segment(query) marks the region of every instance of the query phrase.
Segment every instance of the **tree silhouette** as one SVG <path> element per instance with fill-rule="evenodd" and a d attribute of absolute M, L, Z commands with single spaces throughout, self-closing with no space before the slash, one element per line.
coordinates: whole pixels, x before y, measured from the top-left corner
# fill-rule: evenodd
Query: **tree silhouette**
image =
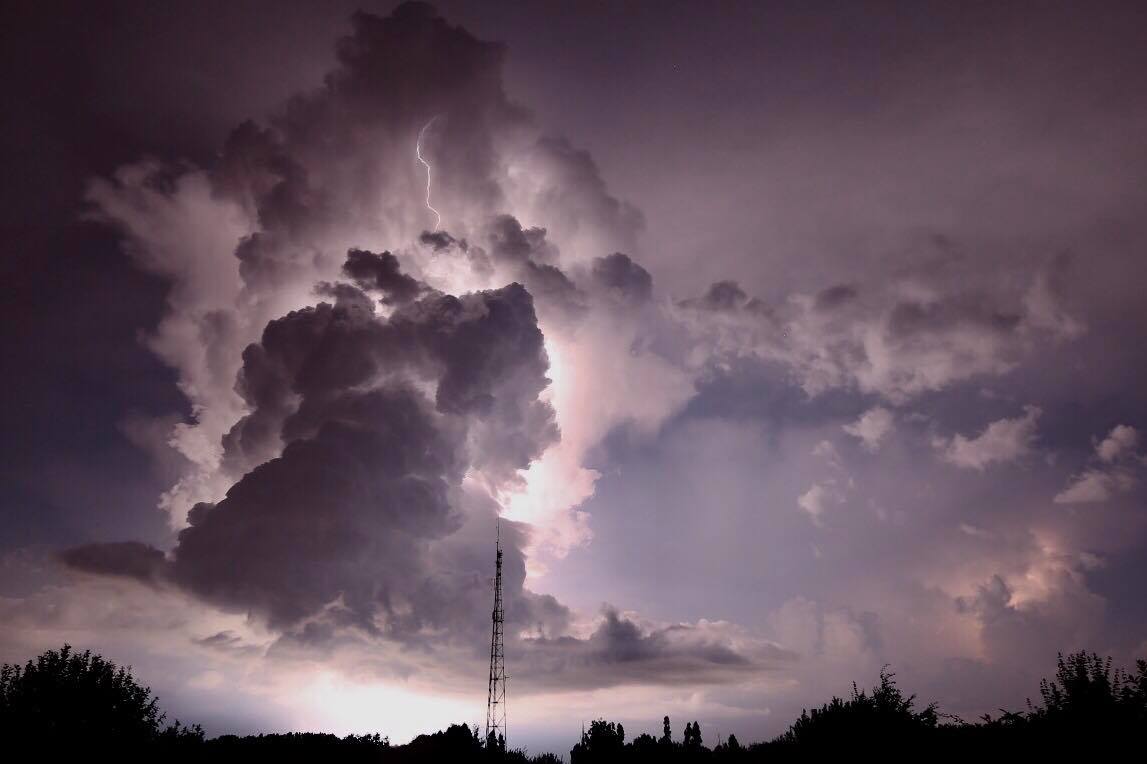
<path fill-rule="evenodd" d="M 836 745 L 846 742 L 853 744 L 886 739 L 905 744 L 936 728 L 938 720 L 935 705 L 931 704 L 918 712 L 913 710 L 915 696 L 905 696 L 895 683 L 893 674 L 885 666 L 880 675 L 880 683 L 872 689 L 871 694 L 857 688 L 854 682 L 852 696 L 847 701 L 836 697 L 818 709 L 804 712 L 777 741 L 792 745 Z"/>
<path fill-rule="evenodd" d="M 1065 657 L 1061 653 L 1057 659 L 1057 672 L 1054 680 L 1042 679 L 1040 685 L 1041 704 L 1033 705 L 1029 699 L 1027 723 L 1054 730 L 1057 735 L 1089 733 L 1141 726 L 1147 722 L 1147 661 L 1137 660 L 1135 675 L 1120 669 L 1112 669 L 1111 658 L 1102 659 L 1095 653 L 1082 651 Z"/>
<path fill-rule="evenodd" d="M 653 736 L 647 733 L 642 733 L 629 744 L 637 751 L 650 754 L 657 749 L 658 742 Z"/>
<path fill-rule="evenodd" d="M 1028 702 L 1027 711 L 1009 712 L 972 724 L 938 713 L 934 703 L 916 710 L 914 696 L 903 693 L 886 667 L 877 685 L 866 691 L 853 684 L 851 696 L 803 712 L 784 734 L 770 742 L 742 745 L 734 734 L 711 750 L 703 746 L 699 720 L 686 723 L 682 744 L 673 742 L 669 716 L 665 716 L 660 740 L 644 732 L 627 745 L 622 723 L 595 719 L 570 752 L 570 764 L 725 762 L 804 761 L 827 749 L 877 756 L 911 751 L 935 758 L 986 754 L 1027 760 L 1062 758 L 1068 751 L 1096 758 L 1099 753 L 1140 742 L 1147 727 L 1147 661 L 1137 660 L 1134 673 L 1117 668 L 1094 653 L 1081 652 L 1059 657 L 1055 677 L 1039 682 L 1039 703 Z M 416 764 L 444 761 L 509 764 L 558 764 L 553 754 L 530 756 L 522 749 L 508 750 L 503 736 L 482 740 L 477 727 L 459 724 L 396 747 L 379 734 L 340 737 L 324 733 L 287 733 L 238 737 L 230 734 L 204 742 L 200 727 L 167 726 L 150 689 L 139 685 L 128 670 L 90 652 L 76 653 L 66 644 L 60 651 L 50 650 L 24 665 L 4 665 L 0 670 L 0 734 L 9 747 L 51 749 L 62 743 L 84 746 L 86 750 L 112 753 L 147 744 L 150 758 L 173 762 L 232 762 L 341 761 Z"/>
<path fill-rule="evenodd" d="M 584 762 L 599 762 L 620 761 L 625 751 L 624 738 L 625 734 L 623 726 L 619 723 L 610 722 L 601 719 L 592 721 L 588 731 L 583 732 L 581 740 L 571 751 L 571 764 L 580 764 Z"/>
<path fill-rule="evenodd" d="M 164 718 L 150 689 L 137 684 L 129 668 L 120 667 L 91 651 L 76 653 L 66 644 L 59 651 L 49 650 L 23 666 L 4 664 L 0 670 L 0 735 L 6 741 L 35 741 L 42 745 L 68 743 L 83 745 L 138 744 L 157 742 L 200 742 L 204 736 L 201 727 L 182 727 L 178 721 L 167 729 L 162 727 Z"/>

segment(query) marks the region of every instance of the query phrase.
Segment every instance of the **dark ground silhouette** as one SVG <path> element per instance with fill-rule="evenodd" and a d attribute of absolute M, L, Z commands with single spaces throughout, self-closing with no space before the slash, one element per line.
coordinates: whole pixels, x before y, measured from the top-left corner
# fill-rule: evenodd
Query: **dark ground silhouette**
<path fill-rule="evenodd" d="M 1124 751 L 1135 761 L 1147 742 L 1147 661 L 1138 660 L 1133 673 L 1115 667 L 1094 653 L 1080 652 L 1059 658 L 1054 679 L 1040 681 L 1039 699 L 1020 711 L 1005 711 L 971 723 L 940 712 L 934 703 L 917 709 L 915 696 L 904 695 L 887 669 L 870 691 L 853 686 L 851 695 L 802 712 L 785 733 L 770 741 L 743 746 L 733 734 L 711 748 L 704 745 L 698 721 L 687 722 L 681 739 L 675 739 L 670 719 L 664 716 L 662 737 L 641 734 L 628 743 L 622 724 L 600 719 L 592 722 L 569 753 L 570 764 L 609 762 L 763 762 L 805 760 L 834 752 L 871 756 L 908 755 L 940 759 L 971 756 L 1059 758 L 1067 754 L 1089 757 L 1100 751 Z M 66 748 L 87 754 L 111 754 L 118 760 L 241 762 L 263 761 L 460 762 L 510 762 L 554 764 L 562 759 L 551 754 L 530 756 L 525 751 L 505 748 L 504 740 L 481 740 L 478 730 L 461 723 L 398 746 L 379 734 L 341 737 L 318 732 L 207 738 L 199 726 L 167 725 L 149 688 L 139 685 L 128 670 L 88 651 L 79 654 L 66 645 L 60 650 L 50 650 L 22 666 L 5 664 L 0 671 L 0 739 L 6 752 L 53 751 Z"/>

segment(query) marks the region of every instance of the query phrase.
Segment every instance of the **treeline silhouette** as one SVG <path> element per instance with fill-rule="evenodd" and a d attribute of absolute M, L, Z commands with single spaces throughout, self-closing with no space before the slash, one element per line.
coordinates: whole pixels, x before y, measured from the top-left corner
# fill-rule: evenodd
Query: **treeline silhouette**
<path fill-rule="evenodd" d="M 625 762 L 766 762 L 803 760 L 827 752 L 878 755 L 897 753 L 943 758 L 959 755 L 1053 756 L 1119 748 L 1141 756 L 1147 739 L 1147 661 L 1139 660 L 1131 673 L 1092 653 L 1080 652 L 1058 658 L 1055 678 L 1040 681 L 1038 702 L 1028 701 L 1025 711 L 1005 711 L 970 722 L 940 712 L 934 703 L 917 708 L 915 695 L 905 695 L 886 668 L 878 684 L 866 691 L 854 685 L 849 698 L 834 698 L 817 708 L 804 710 L 784 733 L 771 741 L 742 745 L 734 734 L 706 748 L 698 721 L 688 722 L 680 739 L 675 738 L 670 719 L 664 716 L 660 738 L 644 733 L 627 742 L 623 724 L 603 719 L 593 720 L 569 753 L 570 764 Z M 531 756 L 522 749 L 508 749 L 503 738 L 481 739 L 478 729 L 461 724 L 394 746 L 384 736 L 300 733 L 207 737 L 198 725 L 167 724 L 150 689 L 137 684 L 130 671 L 88 651 L 79 654 L 66 644 L 61 650 L 50 650 L 22 666 L 5 664 L 0 671 L 0 738 L 7 752 L 68 749 L 114 754 L 120 760 L 137 755 L 167 761 L 354 761 L 396 764 L 431 762 L 505 762 L 517 764 L 556 764 L 563 759 L 548 753 Z"/>

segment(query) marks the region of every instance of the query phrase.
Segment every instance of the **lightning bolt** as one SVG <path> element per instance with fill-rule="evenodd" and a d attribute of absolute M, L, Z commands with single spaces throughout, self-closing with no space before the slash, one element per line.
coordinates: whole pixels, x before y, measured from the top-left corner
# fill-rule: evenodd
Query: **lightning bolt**
<path fill-rule="evenodd" d="M 416 144 L 416 156 L 419 162 L 423 164 L 426 169 L 426 186 L 425 205 L 436 217 L 435 231 L 439 230 L 441 223 L 441 215 L 431 204 L 431 195 L 432 181 L 431 166 L 422 155 L 421 146 L 424 135 L 428 128 L 437 120 L 438 116 L 436 115 L 429 120 L 420 130 Z"/>

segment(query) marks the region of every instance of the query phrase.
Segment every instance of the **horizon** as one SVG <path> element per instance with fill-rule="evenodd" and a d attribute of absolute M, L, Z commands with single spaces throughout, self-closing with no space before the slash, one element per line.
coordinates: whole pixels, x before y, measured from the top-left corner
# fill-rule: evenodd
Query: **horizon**
<path fill-rule="evenodd" d="M 496 537 L 504 553 L 506 711 L 510 746 L 565 754 L 591 719 L 621 721 L 630 737 L 699 720 L 703 739 L 771 740 L 805 709 L 875 682 L 888 664 L 907 693 L 965 719 L 1024 705 L 1061 652 L 1094 651 L 1128 667 L 1147 655 L 1147 513 L 1145 227 L 1143 10 L 1137 3 L 921 4 L 390 2 L 8 4 L 0 54 L 13 83 L 3 97 L 4 362 L 0 662 L 18 663 L 67 642 L 136 669 L 172 717 L 201 723 L 210 735 L 300 731 L 387 734 L 392 742 L 486 718 Z"/>

